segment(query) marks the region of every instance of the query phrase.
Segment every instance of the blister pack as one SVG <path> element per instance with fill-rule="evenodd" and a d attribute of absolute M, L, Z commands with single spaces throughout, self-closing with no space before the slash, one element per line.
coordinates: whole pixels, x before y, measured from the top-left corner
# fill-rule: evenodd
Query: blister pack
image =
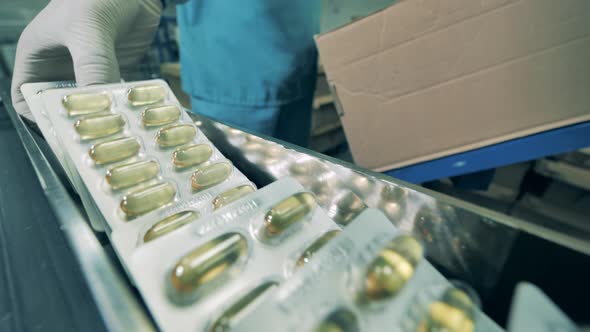
<path fill-rule="evenodd" d="M 423 258 L 422 246 L 415 238 L 398 231 L 380 211 L 369 208 L 355 218 L 339 235 L 331 241 L 307 264 L 235 324 L 236 331 L 443 331 L 502 331 L 499 327 L 478 310 L 466 293 L 454 287 Z"/>
<path fill-rule="evenodd" d="M 106 222 L 90 193 L 85 187 L 81 177 L 75 169 L 70 169 L 73 165 L 66 153 L 62 149 L 58 141 L 56 132 L 49 118 L 48 111 L 44 109 L 41 97 L 42 91 L 50 89 L 71 88 L 75 88 L 75 84 L 71 82 L 53 82 L 31 83 L 24 84 L 21 88 L 21 90 L 29 108 L 35 119 L 37 125 L 68 177 L 69 181 L 79 195 L 92 227 L 95 231 L 103 231 L 107 230 Z"/>
<path fill-rule="evenodd" d="M 292 178 L 284 178 L 238 200 L 183 228 L 183 232 L 175 232 L 140 246 L 133 255 L 130 266 L 130 272 L 146 303 L 162 330 L 169 331 L 224 331 L 231 327 L 236 316 L 243 315 L 258 302 L 272 289 L 308 261 L 321 238 L 326 242 L 325 234 L 334 234 L 340 230 L 316 203 L 313 194 L 303 191 L 303 187 Z"/>
<path fill-rule="evenodd" d="M 27 100 L 35 118 L 41 118 L 40 127 L 54 149 L 59 148 L 58 155 L 73 180 L 79 193 L 87 190 L 106 221 L 105 229 L 112 231 L 131 224 L 139 231 L 151 223 L 156 223 L 172 210 L 182 211 L 184 207 L 203 208 L 198 214 L 203 215 L 211 211 L 196 203 L 211 200 L 221 193 L 236 187 L 247 186 L 253 191 L 255 187 L 222 155 L 198 129 L 182 108 L 163 80 L 146 81 L 95 86 L 83 88 L 42 89 L 33 97 L 29 95 Z M 39 90 L 40 85 L 23 86 L 23 90 L 32 91 Z"/>
<path fill-rule="evenodd" d="M 256 191 L 255 185 L 247 180 L 240 180 L 236 179 L 213 187 L 200 193 L 196 194 L 188 200 L 178 202 L 132 222 L 122 225 L 113 232 L 111 236 L 112 243 L 120 258 L 127 262 L 135 250 L 145 243 L 150 242 L 160 237 L 195 221 L 199 220 L 209 214 L 230 204 L 235 201 Z"/>

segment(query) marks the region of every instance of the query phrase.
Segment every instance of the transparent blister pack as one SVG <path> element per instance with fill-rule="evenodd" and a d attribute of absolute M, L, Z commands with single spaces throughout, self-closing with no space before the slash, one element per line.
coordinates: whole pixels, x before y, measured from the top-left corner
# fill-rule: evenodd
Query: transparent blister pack
<path fill-rule="evenodd" d="M 236 322 L 233 330 L 240 331 L 446 331 L 502 331 L 499 327 L 481 313 L 464 292 L 455 288 L 433 267 L 423 257 L 422 245 L 413 237 L 397 230 L 379 210 L 369 209 L 363 212 L 309 261 L 262 302 Z"/>
<path fill-rule="evenodd" d="M 73 88 L 76 84 L 69 82 L 46 82 L 42 83 L 33 83 L 25 84 L 20 88 L 29 108 L 35 119 L 37 125 L 43 134 L 45 139 L 63 168 L 70 182 L 80 197 L 89 219 L 92 228 L 98 231 L 103 231 L 107 229 L 106 222 L 103 216 L 91 195 L 85 187 L 81 178 L 72 162 L 57 140 L 57 134 L 42 103 L 41 92 L 48 89 L 65 88 Z"/>
<path fill-rule="evenodd" d="M 63 88 L 71 88 L 76 86 L 72 83 L 62 82 L 49 82 L 45 83 L 35 83 L 25 84 L 21 87 L 21 91 L 34 118 L 37 125 L 43 134 L 46 141 L 56 155 L 57 159 L 62 162 L 64 153 L 58 143 L 55 130 L 50 120 L 46 110 L 43 107 L 41 96 L 41 92 L 48 89 Z"/>
<path fill-rule="evenodd" d="M 268 292 L 290 275 L 296 267 L 296 260 L 305 252 L 308 245 L 321 234 L 339 229 L 315 202 L 313 196 L 301 198 L 306 193 L 298 182 L 291 178 L 284 178 L 242 198 L 183 228 L 183 232 L 175 232 L 144 244 L 136 250 L 131 259 L 130 272 L 146 303 L 162 330 L 169 331 L 224 331 L 236 315 L 242 315 L 257 302 L 261 301 Z M 260 226 L 273 229 L 270 233 L 260 237 Z M 280 240 L 269 241 L 269 237 L 275 237 Z"/>
<path fill-rule="evenodd" d="M 112 232 L 111 237 L 112 243 L 120 258 L 126 262 L 130 259 L 134 251 L 143 244 L 154 240 L 169 233 L 201 219 L 219 209 L 230 204 L 235 201 L 256 191 L 256 186 L 246 179 L 237 178 L 232 181 L 228 181 L 194 194 L 190 199 L 178 202 L 133 221 L 122 225 Z"/>
<path fill-rule="evenodd" d="M 48 118 L 51 125 L 51 132 L 55 133 L 55 142 L 63 152 L 62 156 L 72 173 L 77 173 L 102 213 L 111 231 L 131 221 L 135 221 L 163 208 L 181 204 L 217 186 L 240 184 L 247 180 L 210 142 L 193 123 L 189 116 L 185 113 L 165 82 L 158 80 L 95 86 L 83 88 L 47 89 L 39 91 L 40 116 Z"/>

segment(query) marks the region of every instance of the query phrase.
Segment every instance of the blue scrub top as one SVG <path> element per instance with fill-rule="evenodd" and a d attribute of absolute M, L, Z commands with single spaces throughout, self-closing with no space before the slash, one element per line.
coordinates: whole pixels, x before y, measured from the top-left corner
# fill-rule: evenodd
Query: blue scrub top
<path fill-rule="evenodd" d="M 313 36 L 319 30 L 320 0 L 241 0 L 237 1 L 219 0 L 191 0 L 178 7 L 178 20 L 180 31 L 180 49 L 183 89 L 195 99 L 211 104 L 234 105 L 241 107 L 276 107 L 309 98 L 314 86 L 317 56 Z"/>

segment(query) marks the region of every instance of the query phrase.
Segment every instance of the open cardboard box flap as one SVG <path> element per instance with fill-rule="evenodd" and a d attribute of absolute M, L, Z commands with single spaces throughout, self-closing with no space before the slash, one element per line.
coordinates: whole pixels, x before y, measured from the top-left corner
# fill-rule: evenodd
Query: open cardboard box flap
<path fill-rule="evenodd" d="M 316 41 L 326 73 L 337 96 L 344 128 L 356 163 L 370 169 L 382 171 L 437 158 L 575 123 L 590 120 L 590 0 L 402 0 L 385 9 L 336 30 L 317 36 Z"/>

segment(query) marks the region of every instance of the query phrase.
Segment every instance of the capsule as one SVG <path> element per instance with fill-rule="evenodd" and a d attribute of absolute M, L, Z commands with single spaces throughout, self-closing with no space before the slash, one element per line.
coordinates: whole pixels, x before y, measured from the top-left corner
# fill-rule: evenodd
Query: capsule
<path fill-rule="evenodd" d="M 246 152 L 254 153 L 259 152 L 263 149 L 263 145 L 257 142 L 245 142 L 241 147 L 242 150 Z"/>
<path fill-rule="evenodd" d="M 313 331 L 316 332 L 359 332 L 360 330 L 357 318 L 353 313 L 346 309 L 337 309 L 327 316 Z"/>
<path fill-rule="evenodd" d="M 329 171 L 329 167 L 322 162 L 312 159 L 301 161 L 292 164 L 290 168 L 290 172 L 297 175 L 308 175 L 312 174 L 316 175 L 325 173 L 325 172 Z"/>
<path fill-rule="evenodd" d="M 196 129 L 194 126 L 187 124 L 179 124 L 177 125 L 173 125 L 162 128 L 157 132 L 156 137 L 157 142 L 160 147 L 170 147 L 185 144 L 191 141 L 195 137 L 196 133 Z"/>
<path fill-rule="evenodd" d="M 110 114 L 106 115 L 92 116 L 82 118 L 77 120 L 73 126 L 83 140 L 104 137 L 112 135 L 122 131 L 126 123 L 125 120 L 121 114 Z"/>
<path fill-rule="evenodd" d="M 192 188 L 196 191 L 198 191 L 206 189 L 216 185 L 226 180 L 230 175 L 232 171 L 232 167 L 230 163 L 226 162 L 220 162 L 212 164 L 200 168 L 192 174 L 191 178 L 191 182 Z"/>
<path fill-rule="evenodd" d="M 97 165 L 105 164 L 123 160 L 130 157 L 137 155 L 141 146 L 139 140 L 135 137 L 125 137 L 96 144 L 91 147 L 89 151 L 90 158 L 94 160 Z"/>
<path fill-rule="evenodd" d="M 382 188 L 381 193 L 381 199 L 384 201 L 390 201 L 397 202 L 404 201 L 408 193 L 406 190 L 398 186 L 394 185 L 387 185 Z"/>
<path fill-rule="evenodd" d="M 178 148 L 173 152 L 172 157 L 173 164 L 178 168 L 185 168 L 191 166 L 197 165 L 206 162 L 210 158 L 213 152 L 212 148 L 206 144 L 197 144 Z"/>
<path fill-rule="evenodd" d="M 420 332 L 446 331 L 451 332 L 471 332 L 475 331 L 474 316 L 475 306 L 467 294 L 456 288 L 451 287 L 445 291 L 441 299 L 430 304 L 427 311 L 425 319 L 419 325 L 417 331 Z"/>
<path fill-rule="evenodd" d="M 278 145 L 270 145 L 272 146 L 265 147 L 264 150 L 265 156 L 269 159 L 277 159 L 283 156 L 287 153 L 285 149 Z"/>
<path fill-rule="evenodd" d="M 146 181 L 155 178 L 159 172 L 159 166 L 157 162 L 152 160 L 145 161 L 140 161 L 114 167 L 108 170 L 105 177 L 108 184 L 115 190 L 132 186 Z"/>
<path fill-rule="evenodd" d="M 261 137 L 250 134 L 249 133 L 246 137 L 246 140 L 252 142 L 263 142 L 266 141 L 262 138 Z"/>
<path fill-rule="evenodd" d="M 181 293 L 189 293 L 206 284 L 220 277 L 226 272 L 247 254 L 247 241 L 245 237 L 238 233 L 228 233 L 217 237 L 191 251 L 182 257 L 175 265 L 170 275 L 170 281 L 175 290 Z"/>
<path fill-rule="evenodd" d="M 85 115 L 104 111 L 109 109 L 111 105 L 111 100 L 107 93 L 77 93 L 64 96 L 62 100 L 62 104 L 66 110 L 69 116 L 74 116 Z"/>
<path fill-rule="evenodd" d="M 350 191 L 346 191 L 336 197 L 335 201 L 329 206 L 328 210 L 328 214 L 334 221 L 340 225 L 347 225 L 367 207 L 365 204 L 357 195 Z"/>
<path fill-rule="evenodd" d="M 200 217 L 199 213 L 195 211 L 183 211 L 165 218 L 153 225 L 145 234 L 143 238 L 144 242 L 148 242 L 159 237 L 179 228 L 196 220 Z"/>
<path fill-rule="evenodd" d="M 381 300 L 395 296 L 412 276 L 415 268 L 423 256 L 423 249 L 421 245 L 413 236 L 404 235 L 393 238 L 388 244 L 369 265 L 366 273 L 365 282 L 365 295 L 370 300 Z"/>
<path fill-rule="evenodd" d="M 223 314 L 211 324 L 208 330 L 210 332 L 224 332 L 231 331 L 235 326 L 240 314 L 245 309 L 252 305 L 255 301 L 259 299 L 277 285 L 275 282 L 265 282 L 255 288 L 239 299 L 226 310 L 225 310 Z"/>
<path fill-rule="evenodd" d="M 143 86 L 139 86 L 129 89 L 127 96 L 130 105 L 135 107 L 148 105 L 156 103 L 163 101 L 166 95 L 166 91 L 164 87 L 160 85 L 145 85 Z"/>
<path fill-rule="evenodd" d="M 342 231 L 335 229 L 337 230 L 332 230 L 325 233 L 320 237 L 313 242 L 310 246 L 306 248 L 302 255 L 299 258 L 296 263 L 297 267 L 302 266 L 310 261 L 313 256 L 325 245 L 332 239 L 338 235 Z"/>
<path fill-rule="evenodd" d="M 405 202 L 400 202 L 400 203 L 392 201 L 388 201 L 390 202 L 380 202 L 377 206 L 391 221 L 395 222 L 399 221 L 405 212 Z"/>
<path fill-rule="evenodd" d="M 244 185 L 228 190 L 220 194 L 213 200 L 213 204 L 214 210 L 219 209 L 233 202 L 246 195 L 255 191 L 255 188 L 249 185 Z"/>
<path fill-rule="evenodd" d="M 176 194 L 176 189 L 171 183 L 166 182 L 164 183 L 160 183 L 136 190 L 124 196 L 120 204 L 120 206 L 123 211 L 129 217 L 133 217 L 144 214 L 163 206 L 172 201 Z"/>
<path fill-rule="evenodd" d="M 163 105 L 161 106 L 156 106 L 147 108 L 141 113 L 141 117 L 143 125 L 147 127 L 158 126 L 164 125 L 172 123 L 176 121 L 180 118 L 181 112 L 180 108 L 175 105 Z"/>
<path fill-rule="evenodd" d="M 365 197 L 373 191 L 375 186 L 375 182 L 371 179 L 366 176 L 359 173 L 354 172 L 347 181 L 352 184 L 352 189 L 360 195 L 361 197 Z"/>
<path fill-rule="evenodd" d="M 267 234 L 270 235 L 278 235 L 293 225 L 303 220 L 314 208 L 316 204 L 314 196 L 310 193 L 306 192 L 302 192 L 293 195 L 275 205 L 266 214 L 264 218 L 264 222 Z"/>

